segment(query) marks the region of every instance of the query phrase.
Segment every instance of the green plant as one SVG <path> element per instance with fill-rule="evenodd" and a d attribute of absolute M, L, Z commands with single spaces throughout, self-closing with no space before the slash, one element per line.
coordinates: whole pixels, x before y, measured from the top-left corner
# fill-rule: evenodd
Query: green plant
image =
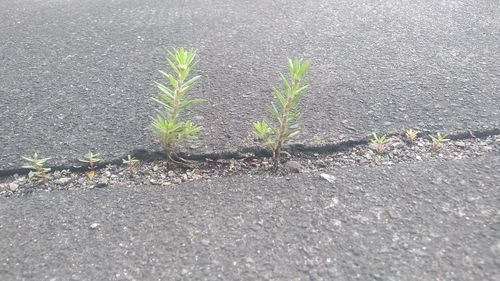
<path fill-rule="evenodd" d="M 372 138 L 370 143 L 373 147 L 375 151 L 379 154 L 381 154 L 385 148 L 389 141 L 386 136 L 387 135 L 377 136 L 377 135 L 374 131 L 372 134 Z"/>
<path fill-rule="evenodd" d="M 418 135 L 418 131 L 414 131 L 413 129 L 410 129 L 405 132 L 405 136 L 410 142 L 414 142 L 416 139 Z"/>
<path fill-rule="evenodd" d="M 286 79 L 284 75 L 280 74 L 283 90 L 274 89 L 274 96 L 278 105 L 271 102 L 270 111 L 275 120 L 271 126 L 266 120 L 253 123 L 253 128 L 257 139 L 263 141 L 263 146 L 271 150 L 275 165 L 279 163 L 281 151 L 286 142 L 299 134 L 297 123 L 301 115 L 300 111 L 297 109 L 298 105 L 306 91 L 308 85 L 303 80 L 309 68 L 310 64 L 310 60 L 294 59 L 288 59 L 288 66 L 290 78 Z"/>
<path fill-rule="evenodd" d="M 186 96 L 188 92 L 196 83 L 200 76 L 196 76 L 189 79 L 188 78 L 197 64 L 195 50 L 188 50 L 182 49 L 169 51 L 169 56 L 166 60 L 170 66 L 172 73 L 167 73 L 160 71 L 165 77 L 168 82 L 167 86 L 157 82 L 156 84 L 159 91 L 158 97 L 153 99 L 156 103 L 160 104 L 163 108 L 153 120 L 153 125 L 154 131 L 167 155 L 171 159 L 171 153 L 180 146 L 183 141 L 196 139 L 202 127 L 194 125 L 190 120 L 184 121 L 184 110 L 190 106 L 203 102 L 203 99 L 191 99 Z"/>
<path fill-rule="evenodd" d="M 130 177 L 132 177 L 134 174 L 134 170 L 137 165 L 139 165 L 140 161 L 137 159 L 128 155 L 128 159 L 122 159 L 123 164 L 126 164 L 127 166 L 128 172 Z"/>
<path fill-rule="evenodd" d="M 438 134 L 435 136 L 429 135 L 432 141 L 432 148 L 434 151 L 438 151 L 441 150 L 446 142 L 450 141 L 451 140 L 446 138 L 446 137 L 447 136 L 440 133 L 436 133 Z"/>
<path fill-rule="evenodd" d="M 95 170 L 97 166 L 98 163 L 102 161 L 102 159 L 98 158 L 99 154 L 100 153 L 94 154 L 90 151 L 88 153 L 84 155 L 83 159 L 79 159 L 80 162 L 87 163 L 89 171 L 87 173 L 89 180 L 92 180 L 94 178 L 95 174 Z"/>
<path fill-rule="evenodd" d="M 36 181 L 40 182 L 44 182 L 44 184 L 47 184 L 49 179 L 49 175 L 48 173 L 52 170 L 49 168 L 43 167 L 50 158 L 39 158 L 38 154 L 36 152 L 30 157 L 21 157 L 27 162 L 21 167 L 23 168 L 30 169 L 30 171 L 28 177 L 33 180 Z"/>

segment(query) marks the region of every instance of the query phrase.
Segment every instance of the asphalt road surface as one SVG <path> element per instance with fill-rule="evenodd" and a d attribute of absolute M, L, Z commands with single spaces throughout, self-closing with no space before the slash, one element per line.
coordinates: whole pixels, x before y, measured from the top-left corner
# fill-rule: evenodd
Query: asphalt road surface
<path fill-rule="evenodd" d="M 500 158 L 498 154 L 490 154 L 474 160 L 407 164 L 369 168 L 354 167 L 329 172 L 337 178 L 334 183 L 325 182 L 316 173 L 291 175 L 288 180 L 272 176 L 249 176 L 222 178 L 213 181 L 184 184 L 173 187 L 106 188 L 83 191 L 39 192 L 23 198 L 0 198 L 0 279 L 4 281 L 17 280 L 288 280 L 480 280 L 500 280 Z"/>
<path fill-rule="evenodd" d="M 193 153 L 235 149 L 251 144 L 251 123 L 263 118 L 272 95 L 272 88 L 279 86 L 278 73 L 286 71 L 286 58 L 295 56 L 312 59 L 313 63 L 309 76 L 310 90 L 303 103 L 304 115 L 300 143 L 320 144 L 367 136 L 372 132 L 397 132 L 410 128 L 433 131 L 483 130 L 500 128 L 500 5 L 497 0 L 466 1 L 396 0 L 227 1 L 93 0 L 61 0 L 27 1 L 0 0 L 0 169 L 19 168 L 21 156 L 37 151 L 52 159 L 52 164 L 70 163 L 91 149 L 109 159 L 119 157 L 136 148 L 159 149 L 151 133 L 150 118 L 157 108 L 150 99 L 157 94 L 153 82 L 162 78 L 157 70 L 166 68 L 166 50 L 182 46 L 198 49 L 200 64 L 197 72 L 202 78 L 193 95 L 208 100 L 205 104 L 192 110 L 193 120 L 205 128 L 200 140 L 186 147 Z"/>

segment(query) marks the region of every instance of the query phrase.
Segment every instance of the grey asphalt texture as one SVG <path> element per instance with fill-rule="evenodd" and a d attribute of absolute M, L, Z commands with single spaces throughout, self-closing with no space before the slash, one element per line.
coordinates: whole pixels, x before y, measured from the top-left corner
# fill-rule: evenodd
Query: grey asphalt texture
<path fill-rule="evenodd" d="M 166 68 L 165 58 L 168 48 L 184 46 L 197 49 L 201 60 L 197 72 L 203 77 L 192 94 L 208 101 L 190 112 L 195 122 L 205 127 L 200 140 L 187 146 L 188 152 L 199 153 L 237 149 L 251 145 L 251 122 L 262 119 L 278 81 L 278 73 L 286 71 L 286 58 L 297 56 L 311 59 L 310 90 L 303 103 L 304 113 L 300 143 L 323 144 L 364 137 L 373 132 L 400 132 L 406 129 L 443 132 L 500 129 L 500 5 L 497 0 L 476 1 L 394 0 L 229 1 L 91 0 L 0 0 L 0 170 L 20 167 L 20 158 L 35 151 L 52 158 L 51 164 L 72 163 L 90 149 L 108 159 L 117 158 L 137 148 L 158 150 L 151 132 L 150 118 L 157 108 L 150 99 L 157 93 L 153 83 L 162 78 L 157 70 Z M 169 187 L 143 186 L 52 192 L 37 192 L 22 198 L 0 198 L 0 280 L 398 280 L 500 280 L 500 156 L 492 153 L 476 159 L 337 169 L 329 172 L 338 178 L 333 184 L 322 180 L 317 173 L 291 175 L 284 177 L 270 175 L 230 177 Z"/>
<path fill-rule="evenodd" d="M 286 58 L 295 56 L 312 59 L 313 63 L 309 77 L 311 88 L 303 103 L 304 116 L 300 143 L 321 144 L 368 136 L 372 132 L 399 132 L 409 128 L 440 132 L 500 129 L 500 28 L 500 6 L 497 0 L 442 1 L 428 0 L 397 0 L 226 1 L 222 0 L 200 1 L 125 0 L 121 1 L 75 0 L 18 1 L 0 0 L 0 156 L 0 169 L 12 169 L 20 166 L 20 156 L 36 151 L 52 159 L 52 164 L 69 163 L 91 149 L 108 159 L 119 157 L 137 148 L 159 149 L 151 133 L 150 118 L 157 108 L 150 99 L 157 94 L 153 83 L 162 79 L 157 70 L 166 68 L 165 57 L 169 48 L 182 46 L 198 49 L 200 63 L 197 73 L 203 76 L 193 95 L 206 99 L 207 103 L 192 110 L 193 120 L 205 128 L 200 140 L 186 148 L 195 153 L 237 149 L 249 145 L 251 123 L 261 119 L 272 96 L 272 88 L 279 86 L 278 73 L 286 71 Z"/>
<path fill-rule="evenodd" d="M 337 178 L 333 184 L 322 180 L 318 174 L 293 174 L 285 181 L 283 177 L 265 176 L 246 176 L 222 178 L 209 182 L 183 184 L 175 187 L 151 187 L 104 189 L 81 191 L 37 192 L 25 198 L 0 199 L 0 280 L 16 280 L 364 280 L 500 280 L 500 158 L 497 153 L 467 161 L 427 162 L 389 166 L 347 168 L 329 172 Z"/>

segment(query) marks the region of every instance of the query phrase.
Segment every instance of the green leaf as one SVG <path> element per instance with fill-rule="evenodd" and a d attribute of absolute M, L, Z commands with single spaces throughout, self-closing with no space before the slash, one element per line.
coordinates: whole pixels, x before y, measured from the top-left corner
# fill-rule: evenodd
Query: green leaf
<path fill-rule="evenodd" d="M 162 94 L 166 95 L 167 98 L 168 96 L 168 100 L 175 100 L 174 96 L 175 94 L 174 92 L 162 84 L 158 83 L 155 84 L 157 84 L 157 88 L 161 91 Z"/>
<path fill-rule="evenodd" d="M 304 60 L 306 61 L 302 62 L 301 67 L 300 65 L 299 75 L 302 79 L 304 77 L 308 70 L 310 65 L 310 60 Z"/>
<path fill-rule="evenodd" d="M 299 134 L 299 133 L 298 129 L 297 131 L 292 131 L 286 134 L 286 138 L 287 140 L 291 139 L 295 137 Z"/>
<path fill-rule="evenodd" d="M 299 112 L 290 112 L 288 118 L 289 122 L 294 122 L 299 120 L 301 116 L 301 113 Z"/>
<path fill-rule="evenodd" d="M 275 118 L 277 122 L 281 124 L 281 115 L 279 111 L 274 104 L 275 103 L 271 103 L 271 105 L 270 110 L 272 114 Z"/>
<path fill-rule="evenodd" d="M 180 72 L 176 65 L 169 59 L 167 59 L 167 61 L 174 72 L 178 75 L 180 74 Z"/>
<path fill-rule="evenodd" d="M 161 70 L 159 70 L 160 73 L 165 76 L 165 78 L 169 79 L 168 78 L 170 75 L 171 77 L 171 75 Z"/>
<path fill-rule="evenodd" d="M 253 123 L 254 131 L 256 138 L 265 142 L 268 142 L 271 134 L 272 130 L 265 120 L 260 122 L 255 122 Z"/>
<path fill-rule="evenodd" d="M 283 75 L 284 74 L 280 74 L 280 75 L 284 89 L 284 92 L 288 94 L 290 94 L 291 90 L 291 87 L 288 81 Z"/>
<path fill-rule="evenodd" d="M 279 102 L 282 108 L 284 108 L 286 105 L 286 98 L 284 96 L 279 90 L 275 89 L 275 96 Z"/>
<path fill-rule="evenodd" d="M 22 156 L 22 160 L 23 159 L 29 162 L 33 162 L 33 158 L 29 158 L 29 157 Z"/>
<path fill-rule="evenodd" d="M 200 77 L 201 76 L 196 76 L 186 82 L 184 84 L 181 90 L 181 91 L 185 93 L 186 92 L 193 86 L 194 86 L 196 82 Z"/>
<path fill-rule="evenodd" d="M 177 80 L 171 75 L 170 75 L 167 77 L 172 87 L 172 88 L 176 89 L 178 88 L 178 84 L 179 84 Z"/>
<path fill-rule="evenodd" d="M 170 111 L 173 109 L 171 105 L 159 100 L 155 98 L 152 98 L 152 100 L 161 105 L 167 110 Z"/>
<path fill-rule="evenodd" d="M 195 50 L 191 49 L 190 51 L 189 49 L 188 55 L 186 60 L 186 64 L 191 65 L 191 64 L 193 61 L 196 55 L 196 54 Z"/>
<path fill-rule="evenodd" d="M 190 86 L 195 83 L 196 83 L 197 79 L 198 81 L 201 76 L 199 75 L 197 76 L 196 76 L 192 78 L 184 83 L 185 86 Z"/>
<path fill-rule="evenodd" d="M 305 84 L 303 85 L 299 88 L 298 88 L 296 92 L 298 93 L 302 93 L 303 92 L 307 89 L 309 85 Z"/>

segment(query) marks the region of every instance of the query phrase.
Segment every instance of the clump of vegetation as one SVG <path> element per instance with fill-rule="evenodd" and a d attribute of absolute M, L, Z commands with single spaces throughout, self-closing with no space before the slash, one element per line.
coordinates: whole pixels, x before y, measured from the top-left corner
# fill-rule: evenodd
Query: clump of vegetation
<path fill-rule="evenodd" d="M 432 150 L 437 151 L 441 150 L 444 146 L 446 142 L 450 141 L 451 140 L 446 138 L 446 137 L 447 136 L 440 133 L 436 133 L 438 134 L 435 136 L 430 135 L 432 142 Z"/>
<path fill-rule="evenodd" d="M 372 134 L 372 138 L 370 143 L 375 151 L 376 153 L 381 154 L 383 154 L 382 153 L 389 141 L 386 136 L 387 135 L 378 136 L 374 131 Z"/>
<path fill-rule="evenodd" d="M 135 167 L 139 165 L 140 161 L 137 159 L 128 155 L 127 159 L 122 159 L 123 164 L 127 165 L 127 169 L 128 171 L 129 177 L 133 177 L 135 173 Z"/>
<path fill-rule="evenodd" d="M 92 180 L 95 176 L 95 170 L 97 166 L 97 164 L 101 162 L 103 160 L 99 158 L 98 159 L 99 153 L 95 154 L 90 151 L 88 153 L 84 155 L 83 159 L 79 159 L 80 162 L 87 163 L 89 172 L 88 170 L 87 175 L 87 176 L 89 180 Z"/>
<path fill-rule="evenodd" d="M 187 98 L 187 93 L 196 83 L 200 76 L 196 76 L 189 78 L 197 63 L 195 50 L 186 50 L 182 48 L 178 50 L 174 49 L 170 51 L 167 61 L 171 69 L 171 73 L 160 71 L 165 77 L 168 83 L 166 85 L 158 82 L 156 84 L 159 91 L 158 97 L 152 99 L 157 103 L 163 107 L 163 110 L 158 112 L 157 116 L 153 120 L 153 125 L 154 131 L 169 159 L 172 160 L 172 153 L 180 146 L 183 141 L 192 140 L 196 139 L 202 127 L 193 124 L 191 120 L 184 120 L 185 116 L 184 112 L 186 108 L 204 101 L 200 99 Z"/>
<path fill-rule="evenodd" d="M 415 141 L 418 136 L 418 131 L 414 131 L 413 129 L 410 129 L 405 132 L 405 136 L 408 141 L 412 143 L 415 142 Z"/>
<path fill-rule="evenodd" d="M 21 157 L 27 162 L 21 167 L 23 168 L 30 169 L 28 176 L 31 180 L 38 182 L 43 182 L 46 186 L 48 183 L 48 181 L 50 177 L 49 174 L 51 170 L 50 168 L 46 168 L 45 165 L 48 160 L 50 160 L 50 158 L 39 158 L 38 154 L 35 152 L 32 156 L 26 157 Z"/>
<path fill-rule="evenodd" d="M 271 150 L 276 168 L 279 162 L 283 147 L 287 141 L 295 137 L 299 134 L 297 123 L 301 115 L 298 109 L 298 105 L 306 92 L 308 86 L 303 80 L 309 68 L 310 64 L 310 60 L 294 59 L 289 59 L 288 62 L 289 73 L 290 77 L 288 78 L 281 74 L 282 90 L 274 89 L 274 96 L 277 102 L 277 106 L 271 102 L 270 111 L 275 120 L 271 124 L 266 121 L 262 121 L 253 123 L 254 132 L 257 138 L 263 142 L 263 146 Z"/>

